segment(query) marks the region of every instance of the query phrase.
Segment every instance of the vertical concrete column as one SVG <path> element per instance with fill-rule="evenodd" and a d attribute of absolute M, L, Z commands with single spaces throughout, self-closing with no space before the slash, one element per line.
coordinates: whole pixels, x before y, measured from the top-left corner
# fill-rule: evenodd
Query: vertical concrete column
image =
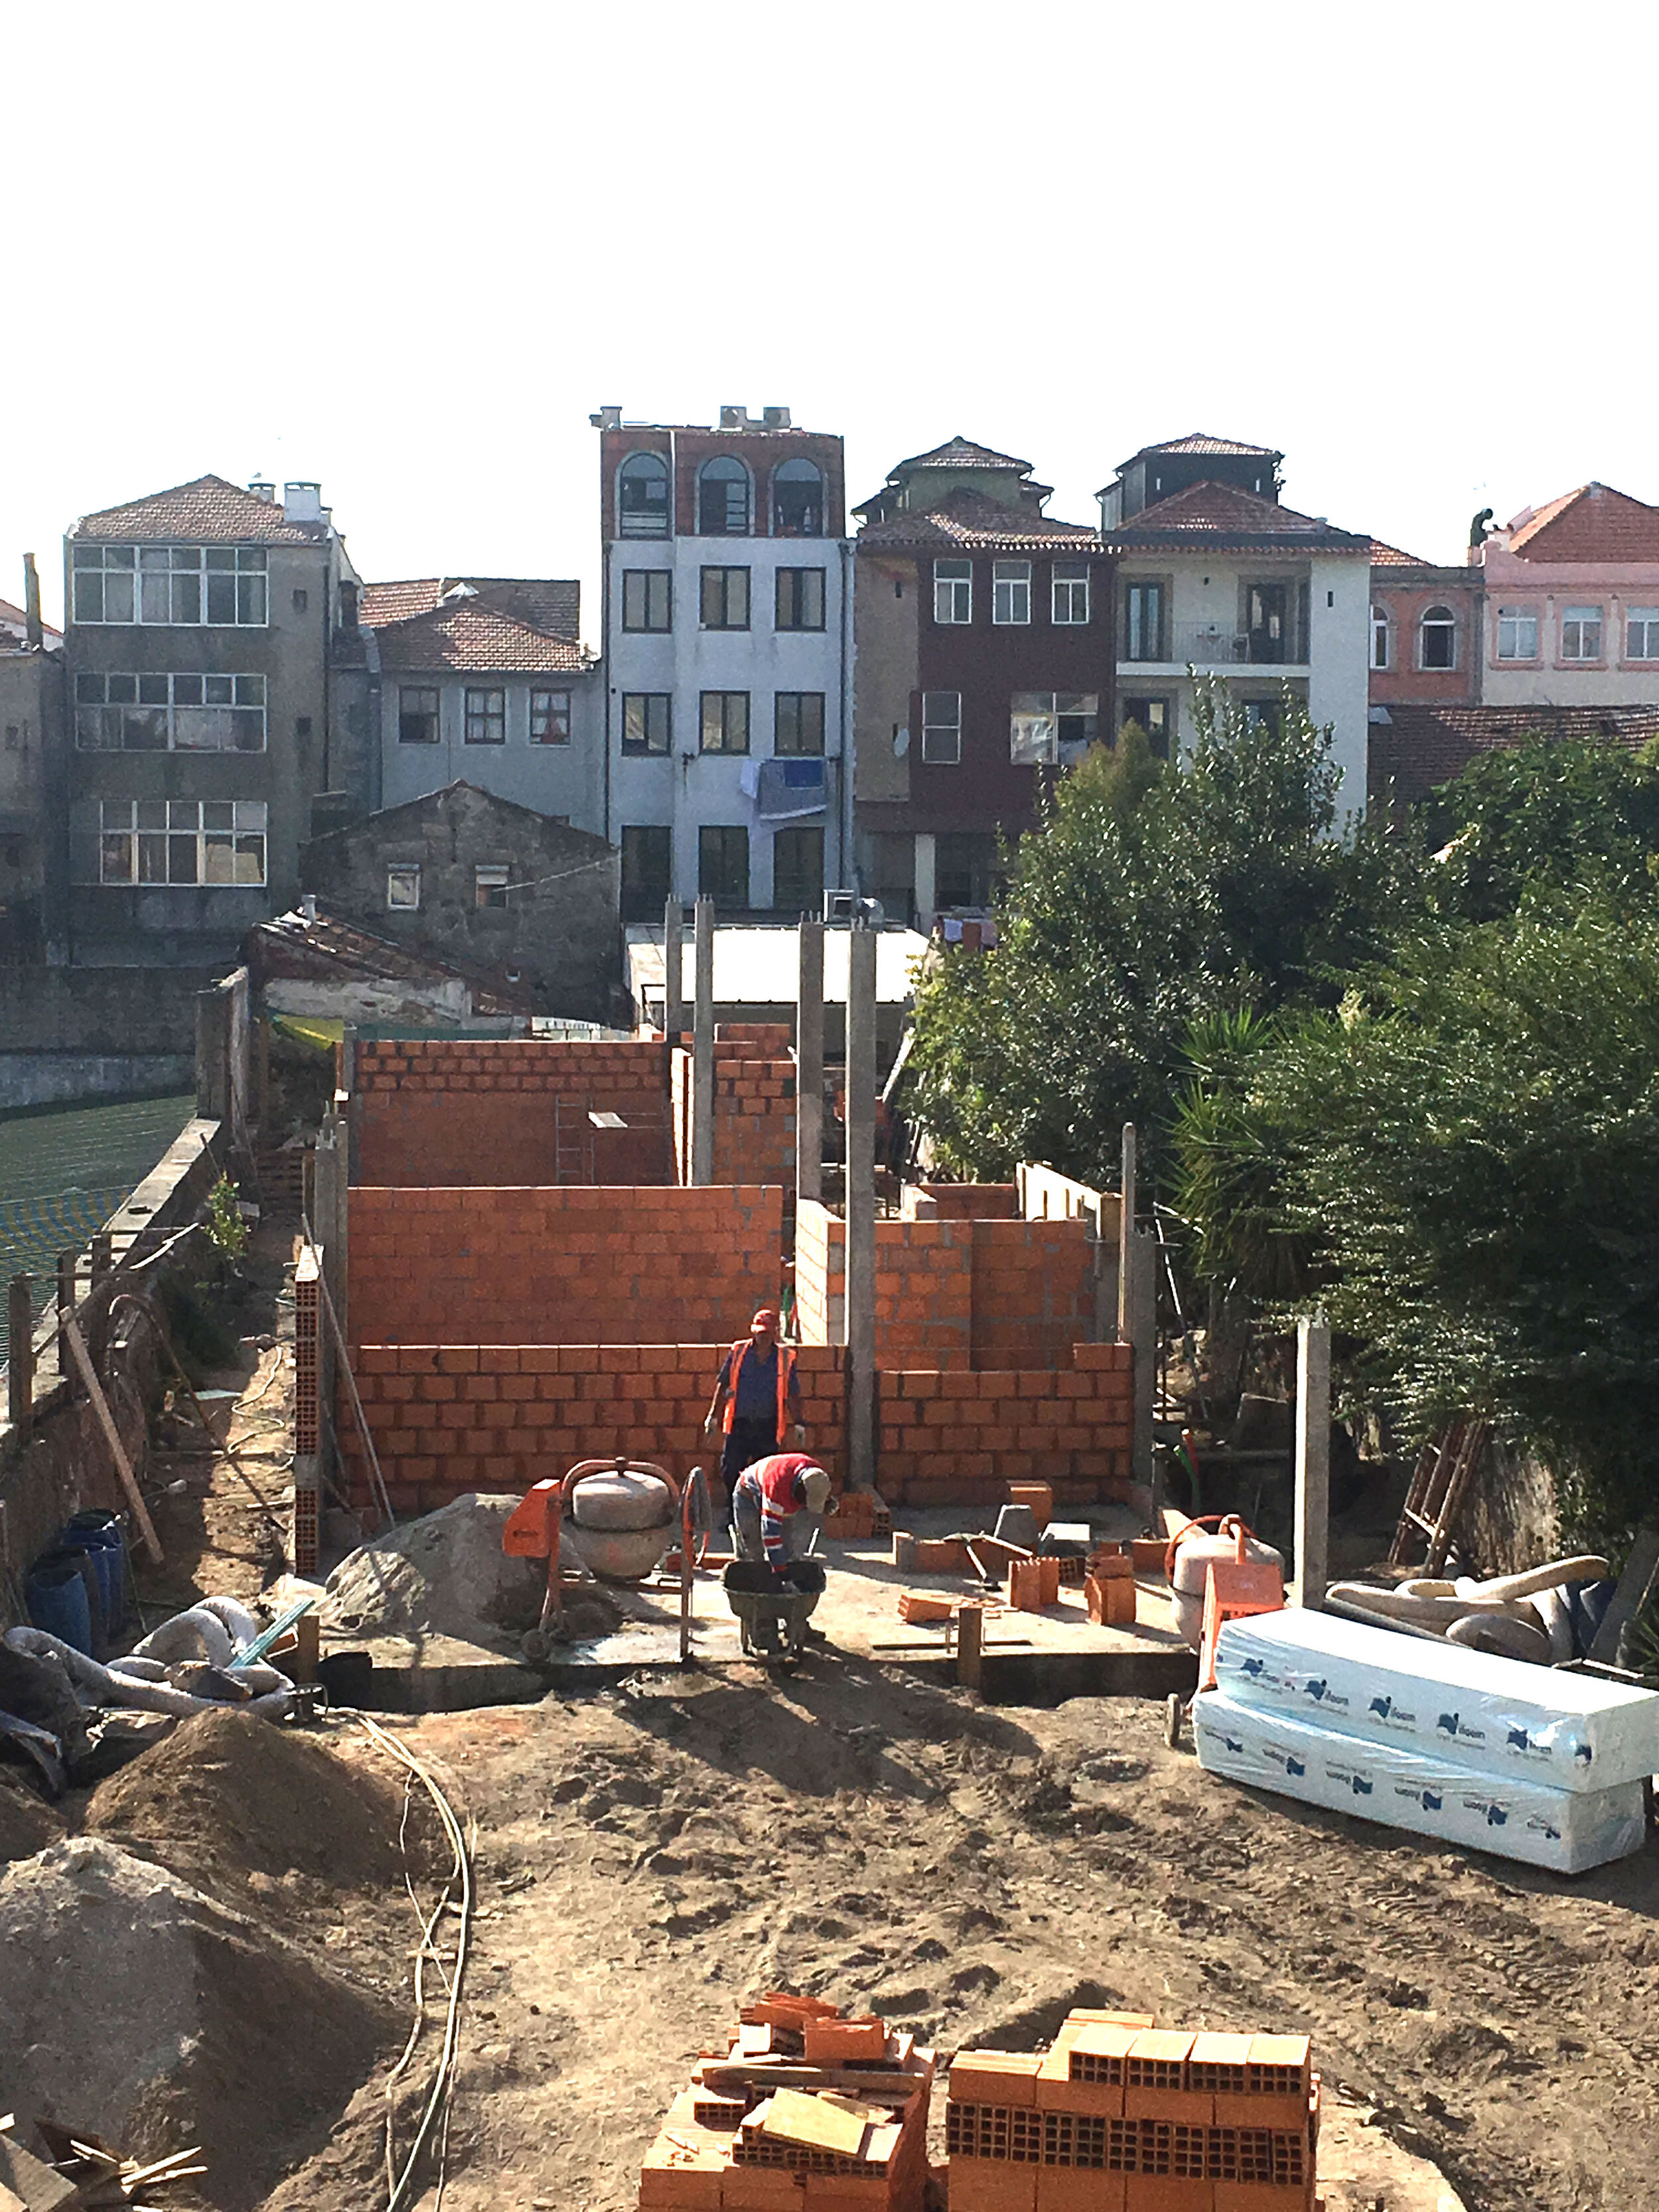
<path fill-rule="evenodd" d="M 678 898 L 672 896 L 665 901 L 664 930 L 664 976 L 665 980 L 663 1025 L 665 1036 L 672 1043 L 684 1028 L 682 945 L 683 905 Z"/>
<path fill-rule="evenodd" d="M 823 1029 L 823 925 L 821 919 L 803 917 L 799 927 L 796 1050 L 796 1204 L 821 1200 L 822 1193 Z"/>
<path fill-rule="evenodd" d="M 1154 1420 L 1158 1346 L 1158 1252 L 1156 1240 L 1150 1231 L 1134 1231 L 1130 1244 L 1129 1272 L 1131 1275 L 1128 1336 L 1133 1350 L 1133 1401 L 1132 1469 L 1135 1480 L 1151 1486 L 1154 1473 Z"/>
<path fill-rule="evenodd" d="M 1132 1340 L 1131 1320 L 1133 1292 L 1132 1258 L 1136 1203 L 1137 1140 L 1133 1125 L 1127 1122 L 1122 1128 L 1119 1242 L 1117 1339 L 1121 1342 Z"/>
<path fill-rule="evenodd" d="M 1295 1604 L 1302 1608 L 1322 1609 L 1328 1583 L 1329 1431 L 1330 1427 L 1330 1329 L 1322 1314 L 1300 1319 L 1297 1334 L 1297 1389 L 1295 1441 Z"/>
<path fill-rule="evenodd" d="M 695 998 L 693 1027 L 691 1184 L 704 1187 L 714 1182 L 714 907 L 712 899 L 701 896 L 696 902 L 695 921 Z"/>
<path fill-rule="evenodd" d="M 846 1054 L 846 1319 L 848 1377 L 848 1486 L 854 1488 L 872 1487 L 875 1475 L 875 1153 L 877 933 L 860 921 L 850 931 Z"/>

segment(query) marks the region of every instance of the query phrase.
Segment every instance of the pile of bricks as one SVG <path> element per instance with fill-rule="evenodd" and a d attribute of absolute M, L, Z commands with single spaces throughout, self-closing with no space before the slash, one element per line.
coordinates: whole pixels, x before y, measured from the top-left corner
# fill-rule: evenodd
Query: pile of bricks
<path fill-rule="evenodd" d="M 1050 2050 L 1042 2054 L 963 2051 L 951 2067 L 947 2116 L 951 2212 L 1314 2212 L 1320 2092 L 1306 2037 L 1159 2031 L 1149 2016 L 1074 2009 Z"/>
<path fill-rule="evenodd" d="M 777 1991 L 744 2008 L 738 2033 L 724 2052 L 706 2052 L 673 2105 L 641 2169 L 640 2212 L 921 2212 L 927 2178 L 927 2136 L 933 2058 L 874 2015 L 849 2020 L 824 2002 Z"/>
<path fill-rule="evenodd" d="M 1072 1347 L 1072 1371 L 967 1372 L 917 1369 L 881 1375 L 879 1475 L 884 1495 L 915 1505 L 1001 1502 L 1010 1483 L 1039 1480 L 1051 1485 L 1054 1503 L 1088 1503 L 1127 1484 L 1131 1474 L 1133 1403 L 1132 1350 L 1128 1345 L 1078 1343 Z"/>

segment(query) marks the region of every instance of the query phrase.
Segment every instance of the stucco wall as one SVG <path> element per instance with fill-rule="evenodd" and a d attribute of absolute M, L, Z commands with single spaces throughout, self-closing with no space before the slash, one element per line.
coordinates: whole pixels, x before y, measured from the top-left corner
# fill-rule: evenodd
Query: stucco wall
<path fill-rule="evenodd" d="M 1481 569 L 1486 600 L 1481 698 L 1486 705 L 1637 706 L 1659 701 L 1659 663 L 1631 663 L 1625 659 L 1626 616 L 1632 607 L 1659 608 L 1659 562 L 1534 562 L 1489 545 Z M 1597 664 L 1563 663 L 1559 657 L 1561 615 L 1567 605 L 1599 605 L 1603 614 L 1603 656 Z M 1531 664 L 1500 663 L 1497 659 L 1499 608 L 1520 605 L 1536 611 L 1539 621 L 1539 659 Z"/>
<path fill-rule="evenodd" d="M 604 693 L 600 675 L 508 676 L 485 671 L 427 674 L 400 669 L 384 673 L 380 695 L 382 806 L 394 808 L 461 780 L 544 815 L 563 817 L 574 830 L 604 834 Z M 500 688 L 506 691 L 506 739 L 499 746 L 465 744 L 465 695 L 469 686 Z M 405 745 L 399 739 L 400 693 L 405 686 L 435 686 L 441 692 L 440 744 Z M 530 695 L 532 690 L 568 690 L 572 703 L 569 744 L 551 746 L 530 741 Z"/>

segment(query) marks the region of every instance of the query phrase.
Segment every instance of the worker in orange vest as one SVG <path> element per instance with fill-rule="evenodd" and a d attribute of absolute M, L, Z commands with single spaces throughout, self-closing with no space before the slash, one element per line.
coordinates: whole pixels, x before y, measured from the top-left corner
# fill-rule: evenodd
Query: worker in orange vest
<path fill-rule="evenodd" d="M 749 1466 L 784 1449 L 787 1431 L 793 1424 L 797 1446 L 805 1445 L 794 1355 L 780 1342 L 780 1316 L 775 1309 L 763 1308 L 754 1314 L 748 1339 L 733 1344 L 721 1364 L 705 1426 L 708 1438 L 724 1433 L 720 1471 L 728 1501 L 734 1496 L 738 1477 Z"/>

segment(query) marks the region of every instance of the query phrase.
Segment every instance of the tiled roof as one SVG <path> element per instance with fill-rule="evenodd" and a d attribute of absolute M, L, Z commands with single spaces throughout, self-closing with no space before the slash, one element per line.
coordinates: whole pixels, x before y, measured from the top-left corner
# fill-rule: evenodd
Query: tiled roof
<path fill-rule="evenodd" d="M 1611 708 L 1518 706 L 1447 706 L 1392 704 L 1370 710 L 1368 787 L 1374 797 L 1384 796 L 1392 784 L 1395 797 L 1409 801 L 1424 798 L 1435 786 L 1454 779 L 1480 752 L 1517 745 L 1529 736 L 1599 740 L 1637 750 L 1659 738 L 1659 705 Z"/>
<path fill-rule="evenodd" d="M 1659 509 L 1607 486 L 1592 483 L 1563 495 L 1538 510 L 1520 528 L 1512 528 L 1508 551 L 1540 562 L 1659 561 Z"/>
<path fill-rule="evenodd" d="M 474 1017 L 526 1011 L 534 1006 L 534 994 L 502 986 L 502 977 L 490 970 L 459 964 L 433 951 L 396 942 L 354 922 L 319 912 L 314 921 L 297 908 L 270 921 L 256 925 L 246 939 L 246 949 L 261 980 L 327 980 L 363 977 L 418 986 L 458 978 L 471 985 Z"/>
<path fill-rule="evenodd" d="M 1031 463 L 993 450 L 957 434 L 937 448 L 897 463 L 889 475 L 896 475 L 903 470 L 927 466 L 950 467 L 958 465 L 1011 471 L 1024 475 L 1030 473 Z"/>
<path fill-rule="evenodd" d="M 1200 433 L 1193 433 L 1170 441 L 1145 447 L 1131 458 L 1131 461 L 1158 455 L 1182 455 L 1255 457 L 1280 460 L 1284 455 L 1276 449 Z"/>
<path fill-rule="evenodd" d="M 217 476 L 209 475 L 185 484 L 80 518 L 70 534 L 74 538 L 118 542 L 264 543 L 314 544 L 326 541 L 330 527 L 325 521 L 289 522 L 280 502 L 261 499 Z"/>
<path fill-rule="evenodd" d="M 0 629 L 15 630 L 20 637 L 27 635 L 27 616 L 24 610 L 0 599 Z M 42 623 L 43 639 L 49 645 L 62 644 L 62 633 Z"/>
<path fill-rule="evenodd" d="M 1206 481 L 1149 507 L 1108 534 L 1109 546 L 1128 550 L 1144 550 L 1190 544 L 1220 550 L 1307 550 L 1369 554 L 1371 540 L 1337 530 L 1322 520 L 1311 518 L 1237 488 Z"/>
<path fill-rule="evenodd" d="M 570 639 L 556 637 L 507 615 L 481 599 L 468 599 L 380 629 L 377 633 L 381 666 L 387 671 L 438 672 L 448 670 L 527 674 L 586 672 L 594 664 L 582 647 Z"/>
<path fill-rule="evenodd" d="M 580 583 L 577 580 L 469 576 L 431 578 L 364 584 L 360 595 L 359 620 L 366 627 L 379 629 L 435 611 L 448 592 L 459 584 L 500 611 L 553 636 L 574 640 L 580 635 Z"/>
<path fill-rule="evenodd" d="M 1423 561 L 1415 556 L 1373 538 L 1370 544 L 1370 558 L 1373 568 L 1392 566 L 1421 568 L 1435 565 Z"/>
<path fill-rule="evenodd" d="M 960 488 L 932 507 L 923 511 L 905 510 L 864 529 L 857 543 L 872 550 L 908 549 L 942 551 L 1074 550 L 1085 552 L 1101 550 L 1100 532 L 1090 527 L 1060 522 Z"/>

